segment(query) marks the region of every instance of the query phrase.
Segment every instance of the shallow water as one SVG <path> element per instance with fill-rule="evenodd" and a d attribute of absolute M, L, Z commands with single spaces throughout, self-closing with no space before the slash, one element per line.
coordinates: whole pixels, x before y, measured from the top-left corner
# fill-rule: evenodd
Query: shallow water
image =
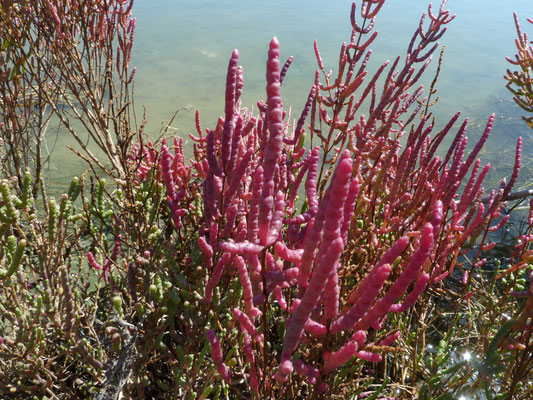
<path fill-rule="evenodd" d="M 149 122 L 146 130 L 154 137 L 178 108 L 183 107 L 173 125 L 178 136 L 187 137 L 188 132 L 194 131 L 194 111 L 199 108 L 203 127 L 214 127 L 218 116 L 223 114 L 226 67 L 233 48 L 239 48 L 239 62 L 244 68 L 243 105 L 249 107 L 265 97 L 265 63 L 268 44 L 272 36 L 277 36 L 281 44 L 281 58 L 285 59 L 292 55 L 294 60 L 284 82 L 282 94 L 285 107 L 292 105 L 294 112 L 299 114 L 313 80 L 316 63 L 312 40 L 317 39 L 325 65 L 336 68 L 340 43 L 349 40 L 351 29 L 349 19 L 351 1 L 326 2 L 315 0 L 272 1 L 262 2 L 239 0 L 214 1 L 210 0 L 137 0 L 133 9 L 137 24 L 132 64 L 136 66 L 135 86 L 136 106 L 140 118 L 144 106 Z M 524 20 L 531 8 L 530 0 L 497 1 L 493 0 L 450 0 L 446 7 L 458 15 L 441 41 L 446 47 L 442 73 L 437 84 L 439 101 L 433 109 L 440 127 L 459 109 L 470 119 L 470 147 L 479 136 L 490 113 L 495 112 L 497 119 L 482 160 L 494 164 L 493 181 L 509 173 L 514 157 L 514 146 L 519 135 L 524 136 L 524 170 L 531 172 L 532 133 L 520 119 L 521 111 L 512 101 L 512 96 L 506 91 L 503 76 L 509 66 L 504 57 L 515 54 L 514 40 L 516 33 L 511 12 L 518 11 L 524 29 L 533 35 L 533 28 Z M 427 0 L 388 0 L 380 13 L 375 25 L 380 34 L 372 46 L 374 66 L 398 55 L 403 56 L 421 15 L 427 8 Z M 77 170 L 85 166 L 63 147 L 67 139 L 60 135 L 50 170 L 51 179 L 55 185 L 68 179 Z M 432 69 L 425 74 L 425 83 L 431 82 L 436 65 L 435 59 Z M 523 172 L 521 186 L 526 182 Z"/>

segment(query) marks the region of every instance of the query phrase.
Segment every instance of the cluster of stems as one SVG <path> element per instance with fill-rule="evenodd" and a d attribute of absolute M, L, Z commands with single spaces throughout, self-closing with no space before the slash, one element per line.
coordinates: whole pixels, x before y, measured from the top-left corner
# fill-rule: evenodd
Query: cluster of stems
<path fill-rule="evenodd" d="M 375 345 L 375 339 L 388 332 L 391 313 L 406 313 L 428 287 L 437 285 L 452 271 L 464 245 L 472 245 L 481 234 L 482 248 L 490 248 L 485 232 L 499 228 L 504 222 L 496 224 L 520 168 L 521 140 L 517 143 L 515 170 L 509 182 L 502 181 L 499 191 L 493 191 L 487 203 L 480 202 L 484 194 L 483 181 L 491 165 L 481 166 L 477 157 L 491 130 L 495 115 L 491 116 L 478 142 L 468 154 L 465 119 L 444 156 L 438 156 L 437 148 L 459 120 L 459 112 L 437 133 L 425 117 L 416 118 L 425 102 L 417 82 L 429 63 L 452 17 L 442 4 L 436 15 L 429 7 L 427 27 L 424 14 L 407 50 L 403 65 L 398 57 L 391 65 L 383 64 L 371 78 L 366 68 L 377 32 L 371 32 L 382 1 L 363 1 L 360 25 L 356 20 L 355 3 L 351 13 L 352 33 L 350 41 L 341 46 L 337 75 L 327 71 L 315 44 L 318 66 L 315 83 L 298 121 L 292 122 L 283 108 L 281 97 L 282 82 L 293 59 L 289 58 L 281 68 L 279 40 L 271 40 L 266 66 L 266 102 L 257 102 L 259 116 L 244 108 L 239 99 L 243 84 L 243 70 L 238 65 L 238 50 L 231 55 L 226 81 L 225 114 L 214 129 L 203 132 L 197 115 L 197 136 L 193 135 L 196 175 L 201 181 L 204 210 L 198 242 L 207 272 L 204 300 L 210 309 L 218 310 L 212 299 L 215 288 L 222 290 L 235 276 L 242 288 L 240 305 L 229 315 L 219 315 L 218 319 L 236 322 L 247 342 L 243 350 L 249 360 L 245 375 L 252 389 L 260 394 L 285 393 L 290 375 L 299 374 L 315 394 L 326 390 L 334 372 L 351 360 L 378 362 L 384 358 Z M 242 373 L 220 363 L 220 345 L 209 331 L 213 360 L 224 378 Z M 272 312 L 286 321 L 281 338 L 272 337 Z M 318 139 L 318 145 L 306 151 L 306 120 L 312 141 Z M 395 332 L 379 342 L 388 349 L 398 337 Z M 264 358 L 264 353 L 277 354 L 277 368 Z M 365 99 L 370 99 L 369 115 L 360 115 Z M 381 91 L 377 84 L 379 76 L 385 77 Z M 221 347 L 234 347 L 220 338 Z"/>
<path fill-rule="evenodd" d="M 517 105 L 529 114 L 533 112 L 533 100 L 531 95 L 533 92 L 533 41 L 528 40 L 527 32 L 522 31 L 517 14 L 513 13 L 517 34 L 515 41 L 517 49 L 514 59 L 507 58 L 507 61 L 519 69 L 515 72 L 508 69 L 505 78 L 508 82 L 506 86 L 509 91 L 514 95 L 513 99 Z M 528 127 L 533 128 L 533 116 L 522 116 Z M 528 18 L 527 21 L 533 25 L 533 19 Z"/>
<path fill-rule="evenodd" d="M 350 38 L 340 46 L 338 62 L 329 70 L 316 42 L 314 48 L 318 66 L 301 113 L 294 119 L 282 102 L 283 82 L 290 77 L 290 66 L 299 61 L 290 56 L 283 64 L 279 40 L 271 39 L 266 62 L 266 99 L 247 109 L 243 104 L 244 72 L 235 49 L 228 62 L 223 113 L 212 130 L 203 128 L 196 112 L 196 133 L 190 133 L 193 158 L 186 160 L 183 138 L 152 142 L 145 137 L 143 120 L 135 133 L 129 117 L 134 117 L 132 87 L 135 69 L 130 67 L 136 22 L 131 13 L 133 0 L 93 1 L 47 0 L 43 2 L 0 2 L 0 35 L 6 38 L 0 57 L 0 102 L 4 107 L 4 122 L 0 122 L 0 151 L 10 162 L 3 166 L 0 193 L 0 373 L 0 390 L 48 395 L 58 388 L 70 397 L 108 397 L 154 398 L 172 393 L 173 398 L 229 398 L 229 390 L 254 398 L 350 397 L 375 370 L 386 375 L 405 348 L 412 348 L 412 378 L 417 375 L 419 343 L 411 342 L 419 327 L 413 316 L 424 315 L 452 275 L 464 271 L 459 303 L 466 304 L 485 286 L 476 284 L 475 272 L 487 264 L 486 253 L 495 246 L 488 235 L 508 223 L 503 209 L 520 172 L 523 140 L 517 142 L 513 173 L 493 191 L 483 189 L 490 167 L 478 158 L 496 119 L 491 115 L 478 141 L 471 145 L 466 135 L 468 121 L 455 114 L 440 129 L 429 117 L 430 99 L 420 83 L 453 16 L 443 5 L 422 15 L 405 55 L 369 71 L 376 20 L 386 0 L 364 0 L 350 9 Z M 514 354 L 516 368 L 502 376 L 501 385 L 515 390 L 531 368 L 533 289 L 531 281 L 533 206 L 531 202 L 528 231 L 520 237 L 509 266 L 493 279 L 515 279 L 505 290 L 497 310 L 511 309 L 511 319 L 497 333 L 488 330 L 482 371 L 488 372 L 500 355 Z M 79 144 L 96 177 L 74 179 L 68 191 L 57 200 L 47 196 L 41 181 L 41 147 L 49 118 L 53 113 Z M 517 22 L 519 54 L 515 62 L 523 68 L 530 60 L 531 50 Z M 79 121 L 95 145 L 104 152 L 108 164 L 96 157 L 72 121 Z M 527 87 L 527 75 L 509 74 L 510 82 Z M 465 272 L 463 255 L 476 249 Z M 113 178 L 112 187 L 97 175 L 102 172 Z M 443 366 L 445 357 L 437 356 L 431 366 Z"/>

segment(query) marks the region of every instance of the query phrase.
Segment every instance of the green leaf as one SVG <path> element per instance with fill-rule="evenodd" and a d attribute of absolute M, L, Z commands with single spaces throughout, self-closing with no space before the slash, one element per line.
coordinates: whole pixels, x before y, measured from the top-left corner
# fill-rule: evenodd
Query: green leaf
<path fill-rule="evenodd" d="M 366 389 L 374 382 L 373 379 L 369 379 L 371 380 L 366 381 L 360 386 L 352 391 L 349 396 L 352 396 L 348 399 L 352 400 L 355 400 L 355 397 L 361 393 Z"/>
<path fill-rule="evenodd" d="M 448 393 L 445 393 L 436 398 L 435 400 L 453 400 L 454 398 L 452 393 L 450 392 L 446 392 Z"/>
<path fill-rule="evenodd" d="M 498 331 L 494 337 L 491 341 L 488 347 L 487 352 L 485 359 L 485 365 L 489 365 L 493 363 L 495 356 L 496 351 L 499 344 L 510 331 L 515 322 L 515 321 L 511 319 L 504 324 Z"/>
<path fill-rule="evenodd" d="M 380 387 L 376 390 L 373 394 L 366 398 L 366 400 L 375 400 L 383 391 L 386 387 L 390 381 L 390 378 L 387 377 Z"/>

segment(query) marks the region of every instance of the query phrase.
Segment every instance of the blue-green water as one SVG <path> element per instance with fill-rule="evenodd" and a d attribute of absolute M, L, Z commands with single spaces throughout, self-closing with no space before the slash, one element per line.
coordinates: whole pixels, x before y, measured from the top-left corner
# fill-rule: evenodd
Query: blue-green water
<path fill-rule="evenodd" d="M 194 110 L 200 109 L 203 126 L 212 128 L 223 113 L 226 67 L 233 48 L 240 51 L 239 63 L 244 67 L 243 105 L 249 107 L 265 97 L 265 63 L 268 44 L 272 36 L 277 36 L 281 44 L 281 58 L 295 57 L 284 82 L 282 94 L 285 108 L 292 106 L 295 113 L 299 113 L 314 79 L 316 64 L 312 41 L 316 38 L 326 67 L 336 68 L 341 42 L 349 40 L 351 29 L 349 18 L 351 1 L 295 0 L 291 1 L 211 0 L 137 0 L 133 10 L 137 23 L 132 64 L 136 66 L 135 97 L 139 118 L 144 107 L 147 113 L 149 133 L 155 137 L 163 124 L 182 106 L 188 107 L 190 111 L 182 110 L 173 124 L 179 136 L 187 137 L 187 132 L 194 132 Z M 509 66 L 504 57 L 515 54 L 514 39 L 516 35 L 512 12 L 517 11 L 525 29 L 533 37 L 533 28 L 524 20 L 532 15 L 531 0 L 450 0 L 446 6 L 456 17 L 440 42 L 446 46 L 443 68 L 437 85 L 439 101 L 433 110 L 437 118 L 437 125 L 441 126 L 458 110 L 471 120 L 469 131 L 470 145 L 474 143 L 490 113 L 495 112 L 497 119 L 483 158 L 496 166 L 494 177 L 508 173 L 514 156 L 513 149 L 519 135 L 524 136 L 524 171 L 530 170 L 533 147 L 532 133 L 520 119 L 521 111 L 512 101 L 512 96 L 506 91 L 503 76 Z M 388 0 L 379 14 L 375 25 L 380 34 L 372 46 L 374 51 L 370 71 L 386 60 L 405 55 L 410 38 L 417 27 L 420 16 L 427 8 L 427 0 Z M 427 84 L 433 79 L 438 52 L 423 81 Z M 51 173 L 55 167 L 59 175 L 66 173 L 53 162 Z M 61 139 L 55 149 L 63 153 Z M 526 181 L 524 172 L 522 183 Z"/>

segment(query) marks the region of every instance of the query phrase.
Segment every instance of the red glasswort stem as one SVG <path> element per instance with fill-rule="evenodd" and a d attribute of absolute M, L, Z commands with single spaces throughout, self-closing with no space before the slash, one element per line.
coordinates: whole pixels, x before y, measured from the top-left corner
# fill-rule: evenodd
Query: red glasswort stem
<path fill-rule="evenodd" d="M 312 264 L 315 259 L 315 255 L 316 251 L 319 246 L 326 217 L 326 210 L 331 196 L 331 192 L 328 188 L 318 208 L 316 215 L 313 219 L 311 219 L 308 225 L 306 235 L 304 242 L 304 250 L 302 255 L 301 270 L 298 284 L 301 289 L 305 289 L 308 283 L 308 279 L 311 272 Z"/>
<path fill-rule="evenodd" d="M 235 96 L 235 105 L 239 101 L 244 83 L 243 78 L 243 68 L 242 66 L 238 66 L 236 74 Z"/>
<path fill-rule="evenodd" d="M 251 319 L 247 315 L 237 308 L 234 308 L 232 311 L 234 318 L 239 321 L 242 330 L 247 332 L 253 337 L 256 342 L 261 343 L 263 340 L 263 335 L 258 333 L 258 332 Z"/>
<path fill-rule="evenodd" d="M 292 56 L 290 56 L 285 63 L 280 73 L 280 85 L 281 85 L 288 70 L 288 69 L 293 61 L 294 57 Z"/>
<path fill-rule="evenodd" d="M 215 185 L 214 181 L 215 175 L 214 176 L 210 169 L 203 184 L 204 191 L 204 202 L 205 206 L 204 209 L 206 212 L 206 217 L 211 217 L 206 219 L 209 223 L 211 218 L 218 218 L 220 215 L 218 208 L 216 204 Z"/>
<path fill-rule="evenodd" d="M 355 326 L 353 330 L 367 330 L 370 326 L 375 326 L 382 317 L 388 313 L 391 307 L 398 298 L 403 295 L 414 278 L 429 256 L 433 243 L 433 226 L 428 222 L 424 227 L 421 233 L 419 245 L 419 249 L 415 253 L 398 278 L 387 292 L 383 298 L 376 303 Z"/>
<path fill-rule="evenodd" d="M 453 126 L 459 117 L 461 112 L 457 112 L 450 120 L 442 130 L 437 134 L 433 140 L 430 148 L 426 156 L 426 159 L 430 160 L 429 159 L 433 158 L 435 152 L 437 148 L 438 148 L 442 141 Z"/>
<path fill-rule="evenodd" d="M 315 216 L 317 212 L 318 208 L 317 187 L 317 176 L 319 159 L 320 147 L 316 146 L 313 150 L 309 162 L 307 178 L 305 186 L 308 203 L 309 213 L 311 216 Z"/>
<path fill-rule="evenodd" d="M 468 181 L 467 182 L 463 191 L 463 196 L 462 194 L 460 201 L 459 199 L 459 204 L 464 204 L 464 199 L 465 199 L 470 195 L 474 185 L 477 175 L 481 161 L 478 158 L 475 163 Z M 463 211 L 464 212 L 469 205 L 468 203 Z M 458 213 L 462 214 L 461 212 Z M 459 206 L 458 209 L 460 208 Z"/>
<path fill-rule="evenodd" d="M 366 361 L 373 362 L 377 363 L 382 361 L 382 356 L 379 354 L 366 351 L 359 351 L 354 353 L 354 355 L 358 358 Z"/>
<path fill-rule="evenodd" d="M 95 269 L 99 270 L 103 270 L 103 267 L 96 261 L 92 252 L 87 252 L 87 258 L 90 266 Z"/>
<path fill-rule="evenodd" d="M 283 222 L 283 218 L 285 213 L 285 208 L 284 193 L 280 190 L 276 195 L 274 206 L 276 206 L 271 220 L 270 227 L 265 245 L 268 246 L 272 245 L 278 238 L 279 234 L 280 234 Z"/>
<path fill-rule="evenodd" d="M 174 204 L 176 197 L 176 193 L 175 184 L 172 172 L 172 157 L 166 144 L 166 139 L 163 139 L 162 147 L 161 152 L 161 167 L 162 171 L 167 194 L 171 204 Z"/>
<path fill-rule="evenodd" d="M 209 165 L 210 171 L 215 175 L 220 176 L 223 174 L 222 170 L 218 164 L 216 156 L 215 140 L 215 131 L 208 130 L 207 134 L 206 151 L 207 160 Z"/>
<path fill-rule="evenodd" d="M 372 271 L 360 284 L 358 288 L 361 288 L 359 296 L 354 306 L 347 312 L 332 323 L 329 331 L 334 334 L 342 331 L 349 330 L 359 321 L 372 305 L 374 303 L 391 271 L 391 268 L 389 264 L 383 264 L 385 265 L 376 266 Z"/>
<path fill-rule="evenodd" d="M 311 108 L 314 99 L 316 95 L 316 88 L 314 85 L 311 89 L 306 102 L 296 126 L 293 139 L 283 138 L 283 141 L 285 144 L 297 146 L 300 140 L 301 136 L 303 132 L 303 126 Z"/>
<path fill-rule="evenodd" d="M 478 142 L 472 151 L 469 155 L 466 161 L 461 168 L 459 176 L 461 180 L 463 178 L 475 159 L 477 155 L 484 145 L 489 136 L 491 130 L 495 119 L 495 114 L 493 113 L 489 118 L 489 119 L 482 135 Z"/>
<path fill-rule="evenodd" d="M 340 294 L 339 283 L 339 279 L 337 271 L 339 265 L 337 262 L 333 268 L 332 272 L 327 281 L 324 292 L 323 297 L 324 310 L 322 318 L 322 323 L 327 324 L 327 322 L 333 320 L 337 316 L 339 308 L 339 300 Z M 343 242 L 344 245 L 344 239 Z"/>
<path fill-rule="evenodd" d="M 274 173 L 281 154 L 283 134 L 283 124 L 282 119 L 283 113 L 280 89 L 279 41 L 274 37 L 270 43 L 267 64 L 267 115 L 269 136 L 265 151 L 263 166 L 264 170 L 263 181 L 263 185 L 259 205 L 259 214 L 258 218 L 259 228 L 259 239 L 262 244 L 267 244 L 272 214 L 272 208 L 274 204 Z"/>
<path fill-rule="evenodd" d="M 287 310 L 287 303 L 284 297 L 281 289 L 279 285 L 277 285 L 274 289 L 274 294 L 278 303 L 278 304 L 283 310 Z"/>
<path fill-rule="evenodd" d="M 201 235 L 198 239 L 198 245 L 203 254 L 203 258 L 205 266 L 209 269 L 211 269 L 213 265 L 213 255 L 214 253 L 212 247 L 207 243 L 206 239 L 202 236 Z"/>
<path fill-rule="evenodd" d="M 326 253 L 315 267 L 309 286 L 304 295 L 300 304 L 291 317 L 291 322 L 286 330 L 283 346 L 282 359 L 283 370 L 281 366 L 276 377 L 277 381 L 284 381 L 289 373 L 292 372 L 292 366 L 290 360 L 290 356 L 296 347 L 311 313 L 318 302 L 320 296 L 324 289 L 327 279 L 331 272 L 331 267 L 337 262 L 344 247 L 340 237 L 332 242 L 328 248 Z"/>
<path fill-rule="evenodd" d="M 327 352 L 327 351 L 323 353 L 323 358 L 325 362 L 324 373 L 327 373 L 335 369 L 339 366 L 344 364 L 350 360 L 355 354 L 358 348 L 358 344 L 354 341 L 347 341 L 340 349 L 335 352 Z"/>
<path fill-rule="evenodd" d="M 365 278 L 361 284 L 352 292 L 348 300 L 348 304 L 354 304 L 359 301 L 360 297 L 366 292 L 368 286 L 373 279 L 373 275 L 377 273 L 380 267 L 384 265 L 392 265 L 395 260 L 402 255 L 403 251 L 404 251 L 409 243 L 409 239 L 407 236 L 403 236 L 395 242 L 395 243 L 381 258 L 373 269 L 372 269 L 367 278 Z"/>
<path fill-rule="evenodd" d="M 468 122 L 468 119 L 465 119 L 462 124 L 455 137 L 444 159 L 443 166 L 446 166 L 451 157 L 453 153 L 457 151 L 457 148 L 459 144 L 463 141 L 467 126 Z"/>
<path fill-rule="evenodd" d="M 347 244 L 349 230 L 351 222 L 352 217 L 354 213 L 355 207 L 356 202 L 359 191 L 359 183 L 357 179 L 353 179 L 348 190 L 347 198 L 344 206 L 343 215 L 343 222 L 341 228 L 341 236 L 343 239 L 344 246 Z"/>
<path fill-rule="evenodd" d="M 510 215 L 507 215 L 495 225 L 488 228 L 488 231 L 492 232 L 497 231 L 503 227 L 509 220 L 510 219 Z"/>
<path fill-rule="evenodd" d="M 219 243 L 219 249 L 227 253 L 234 254 L 241 254 L 252 255 L 257 254 L 262 251 L 265 247 L 246 241 L 242 242 L 224 241 Z"/>
<path fill-rule="evenodd" d="M 110 257 L 110 259 L 112 262 L 116 262 L 117 257 L 120 252 L 122 241 L 122 235 L 120 234 L 116 237 L 112 253 Z"/>
<path fill-rule="evenodd" d="M 245 306 L 245 310 L 246 314 L 252 322 L 254 320 L 253 311 L 253 291 L 252 286 L 248 272 L 245 262 L 243 258 L 239 256 L 236 257 L 236 262 L 238 270 L 238 274 L 243 288 L 243 301 Z"/>
<path fill-rule="evenodd" d="M 263 284 L 261 276 L 262 267 L 257 254 L 247 255 L 246 258 L 248 262 L 249 273 L 250 279 L 252 283 L 253 293 L 255 294 L 259 293 L 263 291 Z"/>
<path fill-rule="evenodd" d="M 203 141 L 203 132 L 200 120 L 200 112 L 198 108 L 195 113 L 195 124 L 196 130 L 199 136 L 199 139 L 194 141 L 199 141 L 199 142 Z"/>
<path fill-rule="evenodd" d="M 472 189 L 467 193 L 466 197 L 462 197 L 457 207 L 457 214 L 461 215 L 467 211 L 471 206 L 473 202 L 480 193 L 482 189 L 481 186 L 483 182 L 491 167 L 491 164 L 486 164 L 484 168 L 478 177 Z"/>
<path fill-rule="evenodd" d="M 239 188 L 239 187 L 252 158 L 253 154 L 253 149 L 248 149 L 239 162 L 238 166 L 233 172 L 227 189 L 224 196 L 224 200 L 226 205 L 230 203 Z"/>
<path fill-rule="evenodd" d="M 237 216 L 238 208 L 236 204 L 233 204 L 227 208 L 225 218 L 226 216 L 226 223 L 224 227 L 224 228 L 220 234 L 221 237 L 226 237 L 230 236 L 234 226 L 236 217 Z"/>
<path fill-rule="evenodd" d="M 285 282 L 289 283 L 293 280 L 298 276 L 299 269 L 296 267 L 292 267 L 294 268 L 289 268 L 285 270 L 266 271 L 263 276 L 266 280 L 270 280 L 278 283 Z"/>
<path fill-rule="evenodd" d="M 274 249 L 276 255 L 286 261 L 294 263 L 299 263 L 301 260 L 303 252 L 303 249 L 290 249 L 281 241 L 276 241 Z"/>
<path fill-rule="evenodd" d="M 214 268 L 211 276 L 208 281 L 206 285 L 205 292 L 205 299 L 207 303 L 210 303 L 212 299 L 213 291 L 221 277 L 225 267 L 231 259 L 232 255 L 228 253 L 224 253 L 219 259 L 216 264 Z"/>
<path fill-rule="evenodd" d="M 263 170 L 262 166 L 258 166 L 256 170 L 253 178 L 252 189 L 252 196 L 251 201 L 249 205 L 248 218 L 248 231 L 247 236 L 248 240 L 252 243 L 258 243 L 259 241 L 258 234 L 259 236 L 258 214 L 259 216 L 259 199 L 260 197 L 263 179 Z"/>
<path fill-rule="evenodd" d="M 416 283 L 411 292 L 405 297 L 404 301 L 400 304 L 394 304 L 391 308 L 391 312 L 402 312 L 413 306 L 420 295 L 425 288 L 430 278 L 429 274 L 423 273 Z"/>
<path fill-rule="evenodd" d="M 378 346 L 389 346 L 393 344 L 398 338 L 400 335 L 400 331 L 395 331 L 397 332 L 394 332 L 378 343 Z"/>
<path fill-rule="evenodd" d="M 116 237 L 112 253 L 109 259 L 106 259 L 103 266 L 104 276 L 105 279 L 107 279 L 111 265 L 115 262 L 116 262 L 118 255 L 120 252 L 122 240 L 122 236 L 120 234 Z"/>
<path fill-rule="evenodd" d="M 214 331 L 209 328 L 206 332 L 206 336 L 210 344 L 211 355 L 215 366 L 221 377 L 229 384 L 231 384 L 231 375 L 229 370 L 223 361 L 223 357 L 221 347 L 217 337 Z"/>
<path fill-rule="evenodd" d="M 239 152 L 239 145 L 241 137 L 243 125 L 243 119 L 241 115 L 237 115 L 235 118 L 236 120 L 234 130 L 232 136 L 230 160 L 227 167 L 226 175 L 230 178 L 232 177 L 236 164 Z"/>
<path fill-rule="evenodd" d="M 234 118 L 235 114 L 236 93 L 237 81 L 238 57 L 239 55 L 237 50 L 234 50 L 229 62 L 226 83 L 225 108 L 225 115 L 222 134 L 221 147 L 222 145 L 221 153 L 223 169 L 227 172 L 226 170 L 230 161 L 231 155 L 232 138 L 235 127 L 235 122 Z"/>
<path fill-rule="evenodd" d="M 317 369 L 305 364 L 302 360 L 298 359 L 294 361 L 294 371 L 301 376 L 310 377 L 309 384 L 313 385 L 316 381 L 316 378 L 320 375 L 320 371 Z"/>
<path fill-rule="evenodd" d="M 364 343 L 366 339 L 367 335 L 365 331 L 359 330 L 360 331 L 356 331 L 351 337 L 350 340 L 353 340 L 357 342 L 359 346 L 362 346 Z"/>
<path fill-rule="evenodd" d="M 244 339 L 244 353 L 247 360 L 250 365 L 250 385 L 254 391 L 258 391 L 259 384 L 258 381 L 258 375 L 256 366 L 254 353 L 251 345 L 250 336 L 245 332 Z"/>
<path fill-rule="evenodd" d="M 211 223 L 209 226 L 209 243 L 213 250 L 214 255 L 218 250 L 218 224 L 216 223 Z"/>
<path fill-rule="evenodd" d="M 251 117 L 250 119 L 244 127 L 241 134 L 241 137 L 245 137 L 252 132 L 256 124 L 257 120 L 255 117 Z"/>
<path fill-rule="evenodd" d="M 502 201 L 505 201 L 508 195 L 512 189 L 518 178 L 519 173 L 521 165 L 522 143 L 522 139 L 520 136 L 517 140 L 515 159 L 515 163 L 514 165 L 513 172 L 509 181 L 504 190 L 502 197 Z"/>

